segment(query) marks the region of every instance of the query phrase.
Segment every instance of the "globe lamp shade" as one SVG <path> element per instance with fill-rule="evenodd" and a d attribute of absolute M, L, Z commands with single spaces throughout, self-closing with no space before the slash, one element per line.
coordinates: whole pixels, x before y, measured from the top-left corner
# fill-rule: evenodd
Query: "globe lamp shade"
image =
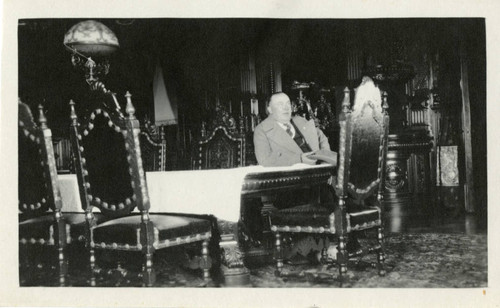
<path fill-rule="evenodd" d="M 104 57 L 108 56 L 117 50 L 119 46 L 118 38 L 116 36 L 108 27 L 101 23 L 93 20 L 87 20 L 76 24 L 67 31 L 64 37 L 64 44 L 69 47 L 88 57 Z"/>

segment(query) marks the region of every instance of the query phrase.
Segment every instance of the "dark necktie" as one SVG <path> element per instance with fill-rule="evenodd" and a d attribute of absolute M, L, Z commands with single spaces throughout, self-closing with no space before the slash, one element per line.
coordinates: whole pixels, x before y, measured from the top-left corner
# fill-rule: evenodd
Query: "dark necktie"
<path fill-rule="evenodd" d="M 287 123 L 282 124 L 286 127 L 286 131 L 293 139 L 293 133 L 291 129 L 291 125 Z"/>

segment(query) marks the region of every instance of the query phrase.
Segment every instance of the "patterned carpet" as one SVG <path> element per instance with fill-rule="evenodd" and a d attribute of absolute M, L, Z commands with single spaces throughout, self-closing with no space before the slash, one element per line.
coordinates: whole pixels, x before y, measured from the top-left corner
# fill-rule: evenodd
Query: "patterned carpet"
<path fill-rule="evenodd" d="M 455 287 L 459 288 L 482 287 L 487 287 L 487 235 L 430 234 L 394 234 L 386 237 L 386 267 L 387 273 L 385 277 L 378 276 L 376 268 L 367 267 L 348 270 L 347 278 L 341 287 L 370 288 L 376 287 L 395 288 L 446 288 Z M 331 287 L 340 286 L 339 282 L 327 277 L 328 272 L 324 266 L 310 267 L 294 268 L 294 275 L 288 279 L 275 278 L 271 269 L 267 267 L 257 270 L 252 277 L 253 285 L 260 287 Z M 375 262 L 375 256 L 369 256 L 366 260 Z M 336 269 L 332 269 L 336 275 Z"/>
<path fill-rule="evenodd" d="M 422 233 L 422 234 L 399 234 L 387 234 L 385 243 L 387 276 L 383 277 L 378 276 L 376 269 L 368 266 L 351 267 L 343 282 L 342 287 L 365 288 L 460 288 L 487 287 L 487 238 L 486 234 L 474 235 Z M 285 265 L 285 277 L 278 277 L 274 276 L 274 265 L 270 264 L 253 267 L 250 271 L 250 284 L 245 287 L 271 288 L 278 287 L 337 287 L 341 286 L 337 278 L 337 268 L 328 269 L 326 265 L 315 265 L 311 264 L 294 266 Z M 173 249 L 168 251 L 168 255 L 158 254 L 156 265 L 158 270 L 157 281 L 157 287 L 200 287 L 207 286 L 202 280 L 198 271 L 188 269 L 179 265 L 185 263 L 185 251 Z M 109 271 L 110 275 L 98 280 L 97 286 L 140 286 L 140 281 L 133 273 L 139 269 L 139 262 L 134 269 L 127 271 L 124 278 L 115 271 Z M 75 286 L 84 286 L 88 284 L 83 266 L 74 266 L 68 278 L 68 285 Z M 46 281 L 54 279 L 49 275 L 37 276 L 35 285 L 52 285 Z M 369 255 L 362 260 L 368 263 L 375 262 L 375 255 Z M 208 286 L 213 287 L 220 286 L 216 277 Z M 134 260 L 140 260 L 137 255 Z M 21 279 L 21 286 L 25 284 Z"/>

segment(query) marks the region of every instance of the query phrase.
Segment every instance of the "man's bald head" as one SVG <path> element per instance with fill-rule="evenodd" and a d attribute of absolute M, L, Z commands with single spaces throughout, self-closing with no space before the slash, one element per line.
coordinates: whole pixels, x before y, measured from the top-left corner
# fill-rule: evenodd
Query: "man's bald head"
<path fill-rule="evenodd" d="M 292 109 L 290 99 L 287 94 L 282 92 L 274 93 L 269 99 L 267 105 L 267 110 L 270 116 L 279 122 L 284 123 L 289 123 L 291 119 L 292 113 Z"/>

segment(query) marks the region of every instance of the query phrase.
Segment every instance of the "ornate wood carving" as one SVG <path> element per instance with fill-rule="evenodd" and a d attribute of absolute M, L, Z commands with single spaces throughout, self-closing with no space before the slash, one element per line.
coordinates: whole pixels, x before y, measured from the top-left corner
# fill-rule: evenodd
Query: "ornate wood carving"
<path fill-rule="evenodd" d="M 237 124 L 238 124 L 234 118 L 220 103 L 221 102 L 217 102 L 215 108 L 215 117 L 210 121 L 208 129 L 213 131 L 217 128 L 222 126 L 226 128 L 229 134 L 236 134 L 238 133 Z"/>
<path fill-rule="evenodd" d="M 146 171 L 166 171 L 166 162 L 167 158 L 166 147 L 166 142 L 165 135 L 163 127 L 159 127 L 159 128 L 155 126 L 154 128 L 142 130 L 139 135 L 140 139 L 144 169 Z"/>
<path fill-rule="evenodd" d="M 395 163 L 390 163 L 392 164 L 387 164 L 386 169 L 385 188 L 390 191 L 392 192 L 396 192 L 400 191 L 403 186 L 405 185 L 407 177 L 406 171 L 402 169 L 399 165 Z"/>
<path fill-rule="evenodd" d="M 292 103 L 292 108 L 294 115 L 299 115 L 309 120 L 311 119 L 315 121 L 316 126 L 318 127 L 329 136 L 335 127 L 335 123 L 336 125 L 334 110 L 332 110 L 332 104 L 327 99 L 327 95 L 331 90 L 327 88 L 319 88 L 314 82 L 306 83 L 301 83 L 296 81 L 292 84 L 291 89 L 297 91 L 297 97 L 293 98 Z"/>
<path fill-rule="evenodd" d="M 245 155 L 245 144 L 246 142 L 245 137 L 238 134 L 231 134 L 229 130 L 224 126 L 218 126 L 209 136 L 201 140 L 197 143 L 196 156 L 194 159 L 194 165 L 196 169 L 210 169 L 231 168 L 244 166 L 246 158 Z"/>
<path fill-rule="evenodd" d="M 325 166 L 304 170 L 281 172 L 272 172 L 249 174 L 246 176 L 242 187 L 242 195 L 246 197 L 259 196 L 263 195 L 267 192 L 272 193 L 305 187 L 326 183 L 331 176 L 332 168 L 328 165 Z"/>
<path fill-rule="evenodd" d="M 430 192 L 431 174 L 429 173 L 430 167 L 429 153 L 433 146 L 432 138 L 425 131 L 415 132 L 406 134 L 397 134 L 389 135 L 388 142 L 387 165 L 385 169 L 385 201 L 393 203 L 406 202 L 407 199 L 415 194 L 426 193 Z"/>

